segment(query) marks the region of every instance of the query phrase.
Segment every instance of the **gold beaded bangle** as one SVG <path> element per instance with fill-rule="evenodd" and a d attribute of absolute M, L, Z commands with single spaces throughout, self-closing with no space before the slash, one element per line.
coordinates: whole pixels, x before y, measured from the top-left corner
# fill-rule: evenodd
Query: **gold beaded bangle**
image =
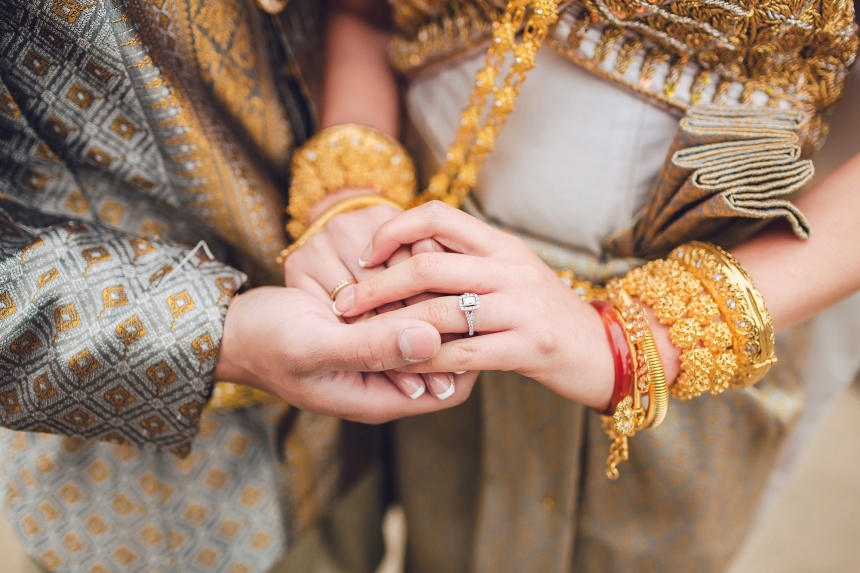
<path fill-rule="evenodd" d="M 295 153 L 292 164 L 292 178 L 287 211 L 291 218 L 287 226 L 288 232 L 295 240 L 306 231 L 312 206 L 328 194 L 346 187 L 372 189 L 401 205 L 408 205 L 415 195 L 416 179 L 414 163 L 406 150 L 398 141 L 382 132 L 368 127 L 351 124 L 345 124 L 328 128 L 318 133 Z"/>
<path fill-rule="evenodd" d="M 637 425 L 637 430 L 659 427 L 665 419 L 668 409 L 668 388 L 662 362 L 656 347 L 646 315 L 639 305 L 635 303 L 629 293 L 624 290 L 621 281 L 614 279 L 607 284 L 606 299 L 619 310 L 627 326 L 629 339 L 634 348 L 636 361 L 636 374 L 634 384 L 634 407 L 641 410 L 641 394 L 648 393 L 648 405 Z"/>
<path fill-rule="evenodd" d="M 670 326 L 669 334 L 671 343 L 681 351 L 681 373 L 671 389 L 672 394 L 681 399 L 688 400 L 699 396 L 706 392 L 716 395 L 724 391 L 727 386 L 726 380 L 734 375 L 732 356 L 723 356 L 725 350 L 731 347 L 731 335 L 726 324 L 717 320 L 721 318 L 720 308 L 700 280 L 678 260 L 655 260 L 629 273 L 623 278 L 624 287 L 634 296 L 638 297 L 651 306 L 660 323 Z"/>
<path fill-rule="evenodd" d="M 741 388 L 754 384 L 761 379 L 772 365 L 777 361 L 772 321 L 764 303 L 761 293 L 755 288 L 749 275 L 729 253 L 714 245 L 698 242 L 692 242 L 675 249 L 668 258 L 681 262 L 687 270 L 696 276 L 709 294 L 731 333 L 732 348 L 736 363 L 736 370 L 728 381 L 723 378 L 730 368 L 730 359 L 721 354 L 716 357 L 723 379 L 719 382 L 726 387 Z"/>
<path fill-rule="evenodd" d="M 283 265 L 287 258 L 308 241 L 314 235 L 324 228 L 335 216 L 355 210 L 378 205 L 388 205 L 403 211 L 403 206 L 388 198 L 377 194 L 369 194 L 351 197 L 337 203 L 325 212 L 313 222 L 298 239 L 281 252 L 277 259 L 278 265 Z"/>

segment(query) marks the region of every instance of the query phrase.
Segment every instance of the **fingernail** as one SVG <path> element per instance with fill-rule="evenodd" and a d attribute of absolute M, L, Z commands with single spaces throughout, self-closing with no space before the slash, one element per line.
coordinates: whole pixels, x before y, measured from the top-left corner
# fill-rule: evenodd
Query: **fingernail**
<path fill-rule="evenodd" d="M 399 340 L 400 349 L 406 359 L 415 361 L 428 359 L 435 354 L 435 337 L 432 331 L 426 328 L 418 327 L 412 327 L 403 330 L 400 335 Z"/>
<path fill-rule="evenodd" d="M 340 294 L 333 304 L 333 308 L 336 314 L 340 316 L 354 308 L 354 286 L 347 286 Z"/>
<path fill-rule="evenodd" d="M 359 258 L 358 263 L 361 268 L 365 268 L 369 261 L 373 251 L 373 246 L 371 242 L 365 249 L 362 254 Z"/>
<path fill-rule="evenodd" d="M 337 309 L 336 305 L 336 301 L 333 301 L 332 304 L 332 310 L 333 312 L 336 316 L 341 317 L 343 314 L 343 312 L 341 312 Z"/>
<path fill-rule="evenodd" d="M 454 379 L 450 374 L 444 373 L 433 373 L 427 375 L 428 384 L 431 391 L 434 394 L 442 401 L 453 394 L 455 390 Z"/>
<path fill-rule="evenodd" d="M 466 373 L 466 371 L 458 371 L 454 372 L 454 374 L 459 375 Z"/>
<path fill-rule="evenodd" d="M 422 378 L 418 375 L 410 373 L 401 373 L 395 379 L 398 385 L 404 394 L 408 396 L 414 400 L 420 397 L 425 391 L 425 387 Z"/>

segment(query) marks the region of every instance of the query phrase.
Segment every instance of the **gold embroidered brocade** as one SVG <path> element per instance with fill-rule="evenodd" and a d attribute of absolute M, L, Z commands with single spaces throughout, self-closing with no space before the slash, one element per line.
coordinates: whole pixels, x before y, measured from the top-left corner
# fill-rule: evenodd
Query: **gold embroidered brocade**
<path fill-rule="evenodd" d="M 562 4 L 560 21 L 551 30 L 548 43 L 560 53 L 589 70 L 682 113 L 695 103 L 757 103 L 801 109 L 814 119 L 840 97 L 847 72 L 854 59 L 858 44 L 853 3 L 840 0 L 805 2 L 794 0 L 669 0 L 579 0 L 575 3 Z M 390 60 L 397 70 L 407 75 L 484 44 L 492 32 L 492 22 L 504 10 L 503 0 L 470 0 L 462 3 L 439 0 L 393 0 L 394 20 L 399 32 L 389 47 Z M 809 135 L 818 144 L 822 134 L 814 126 Z"/>
<path fill-rule="evenodd" d="M 135 25 L 126 24 L 125 41 L 120 47 L 129 64 L 129 71 L 142 99 L 154 125 L 165 128 L 155 134 L 170 168 L 176 175 L 174 182 L 199 219 L 252 262 L 247 270 L 260 282 L 278 281 L 279 272 L 272 261 L 285 245 L 282 216 L 286 191 L 275 187 L 269 173 L 287 170 L 293 139 L 289 121 L 280 103 L 272 74 L 260 12 L 250 2 L 201 2 L 186 0 L 129 1 L 128 10 Z M 245 132 L 251 141 L 236 141 L 234 134 Z M 223 109 L 228 120 L 213 115 L 212 109 Z M 229 16 L 229 27 L 218 21 Z M 239 130 L 232 129 L 231 121 L 239 125 Z M 203 101 L 210 96 L 214 102 Z"/>

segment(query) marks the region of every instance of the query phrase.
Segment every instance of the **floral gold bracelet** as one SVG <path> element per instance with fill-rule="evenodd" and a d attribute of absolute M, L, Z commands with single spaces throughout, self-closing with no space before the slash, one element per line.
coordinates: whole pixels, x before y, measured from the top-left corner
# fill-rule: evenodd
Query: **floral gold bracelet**
<path fill-rule="evenodd" d="M 681 262 L 689 272 L 696 276 L 713 299 L 731 335 L 731 344 L 736 362 L 736 368 L 731 377 L 724 382 L 727 387 L 742 388 L 758 382 L 776 361 L 773 325 L 761 294 L 755 287 L 750 277 L 733 256 L 717 246 L 700 242 L 692 242 L 675 249 L 668 258 Z M 713 334 L 728 339 L 727 333 L 722 334 Z"/>
<path fill-rule="evenodd" d="M 380 131 L 351 123 L 328 128 L 318 133 L 294 154 L 292 165 L 292 177 L 287 211 L 291 219 L 287 226 L 288 233 L 297 240 L 307 229 L 311 207 L 328 194 L 344 188 L 369 188 L 404 206 L 412 202 L 416 189 L 416 179 L 414 163 L 405 148 L 395 139 Z"/>

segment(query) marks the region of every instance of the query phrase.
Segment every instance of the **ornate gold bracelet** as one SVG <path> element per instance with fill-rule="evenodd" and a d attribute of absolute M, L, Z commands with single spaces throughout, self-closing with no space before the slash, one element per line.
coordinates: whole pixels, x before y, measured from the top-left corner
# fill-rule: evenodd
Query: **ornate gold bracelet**
<path fill-rule="evenodd" d="M 675 249 L 668 258 L 682 262 L 687 270 L 696 276 L 713 299 L 731 334 L 733 354 L 737 362 L 736 373 L 725 381 L 726 387 L 741 388 L 754 384 L 761 379 L 776 361 L 773 325 L 761 294 L 755 287 L 749 275 L 731 255 L 717 246 L 700 242 L 692 242 Z M 713 336 L 725 337 L 724 333 Z"/>
<path fill-rule="evenodd" d="M 632 295 L 640 298 L 654 310 L 655 315 L 662 324 L 670 326 L 669 334 L 671 343 L 681 351 L 681 372 L 671 390 L 672 394 L 681 399 L 692 399 L 706 392 L 719 395 L 728 385 L 726 380 L 734 375 L 734 353 L 725 351 L 731 348 L 731 338 L 726 324 L 719 321 L 721 316 L 719 307 L 695 275 L 688 271 L 681 262 L 674 260 L 656 260 L 632 271 L 623 280 L 624 286 Z"/>
<path fill-rule="evenodd" d="M 399 142 L 380 131 L 360 125 L 346 124 L 328 128 L 315 135 L 293 156 L 292 177 L 287 211 L 291 218 L 287 226 L 288 233 L 296 240 L 307 228 L 311 207 L 328 194 L 347 187 L 372 189 L 403 206 L 408 205 L 414 198 L 416 187 L 415 165 L 406 150 Z"/>
<path fill-rule="evenodd" d="M 287 258 L 308 241 L 314 235 L 324 228 L 335 216 L 352 211 L 378 205 L 388 205 L 400 210 L 404 209 L 402 205 L 386 197 L 376 194 L 368 194 L 347 198 L 337 203 L 325 212 L 308 227 L 301 236 L 279 254 L 277 261 L 278 265 L 283 265 Z"/>

